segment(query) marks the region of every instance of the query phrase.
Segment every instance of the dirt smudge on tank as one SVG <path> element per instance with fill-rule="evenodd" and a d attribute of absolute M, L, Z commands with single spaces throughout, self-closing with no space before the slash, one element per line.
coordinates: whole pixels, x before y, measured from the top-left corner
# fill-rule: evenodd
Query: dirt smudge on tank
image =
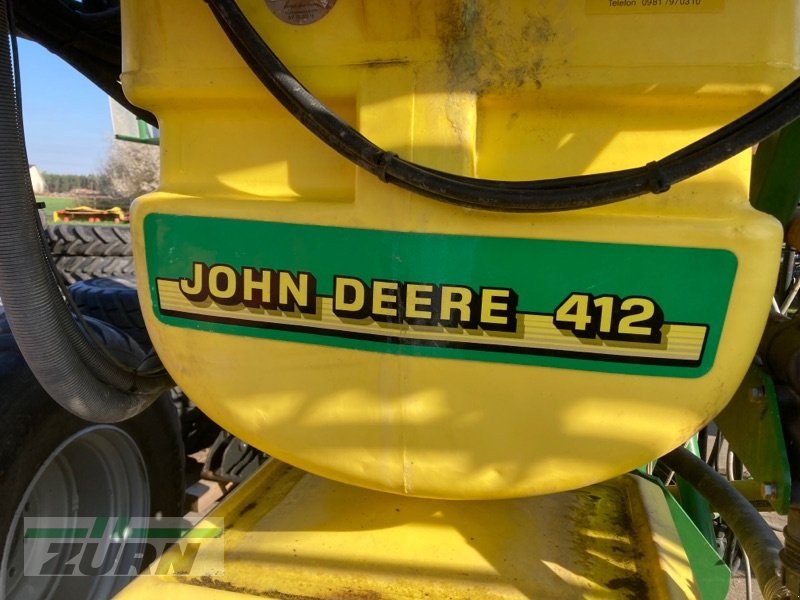
<path fill-rule="evenodd" d="M 443 61 L 447 69 L 450 92 L 471 91 L 479 95 L 487 93 L 509 91 L 528 85 L 538 89 L 545 86 L 549 70 L 565 63 L 560 23 L 553 23 L 561 13 L 558 2 L 530 3 L 490 3 L 477 0 L 464 0 L 441 9 L 438 18 Z"/>

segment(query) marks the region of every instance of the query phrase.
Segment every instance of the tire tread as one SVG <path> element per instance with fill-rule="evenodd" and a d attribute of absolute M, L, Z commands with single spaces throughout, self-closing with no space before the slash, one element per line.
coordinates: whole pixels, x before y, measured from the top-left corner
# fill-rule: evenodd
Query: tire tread
<path fill-rule="evenodd" d="M 46 239 L 50 246 L 52 254 L 56 256 L 131 256 L 131 233 L 129 227 L 109 226 L 76 225 L 60 223 L 59 224 L 49 225 L 44 229 Z"/>

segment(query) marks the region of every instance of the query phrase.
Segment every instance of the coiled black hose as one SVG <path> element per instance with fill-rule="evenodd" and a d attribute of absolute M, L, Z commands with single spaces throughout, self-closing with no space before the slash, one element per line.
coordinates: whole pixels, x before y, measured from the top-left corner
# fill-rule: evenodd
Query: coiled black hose
<path fill-rule="evenodd" d="M 133 416 L 145 409 L 159 394 L 175 385 L 163 370 L 139 373 L 112 360 L 91 342 L 70 311 L 49 264 L 30 180 L 21 119 L 15 48 L 7 2 L 0 0 L 0 144 L 0 297 L 20 350 L 39 381 L 48 393 L 67 410 L 86 420 L 97 422 L 117 422 Z"/>
<path fill-rule="evenodd" d="M 512 212 L 551 212 L 593 207 L 649 193 L 664 193 L 674 184 L 708 169 L 747 149 L 800 117 L 800 78 L 769 100 L 737 120 L 675 153 L 642 167 L 600 174 L 534 181 L 497 181 L 459 176 L 412 163 L 382 149 L 363 136 L 326 107 L 297 80 L 251 25 L 234 0 L 207 0 L 210 8 L 231 42 L 259 80 L 303 125 L 338 153 L 382 180 L 421 195 L 468 208 Z"/>
<path fill-rule="evenodd" d="M 784 586 L 781 574 L 782 566 L 779 554 L 783 547 L 775 534 L 758 512 L 728 481 L 712 468 L 685 448 L 677 448 L 659 460 L 674 471 L 705 497 L 730 527 L 749 559 L 765 600 L 790 600 L 794 597 L 788 588 Z"/>

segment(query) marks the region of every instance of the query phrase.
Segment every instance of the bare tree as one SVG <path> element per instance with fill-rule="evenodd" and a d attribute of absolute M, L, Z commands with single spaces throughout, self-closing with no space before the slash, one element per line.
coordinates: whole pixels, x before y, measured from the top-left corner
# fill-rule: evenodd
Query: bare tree
<path fill-rule="evenodd" d="M 139 196 L 155 190 L 159 182 L 159 148 L 156 146 L 131 142 L 115 140 L 112 144 L 103 170 L 104 192 L 116 200 L 130 201 Z"/>

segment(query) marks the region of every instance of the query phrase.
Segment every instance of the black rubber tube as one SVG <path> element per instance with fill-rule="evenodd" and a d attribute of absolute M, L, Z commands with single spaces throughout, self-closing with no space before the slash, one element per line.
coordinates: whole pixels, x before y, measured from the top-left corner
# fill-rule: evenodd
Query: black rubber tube
<path fill-rule="evenodd" d="M 145 409 L 161 393 L 175 384 L 164 372 L 138 373 L 112 360 L 87 338 L 87 334 L 70 311 L 49 264 L 29 175 L 19 103 L 18 84 L 8 8 L 5 0 L 0 0 L 0 139 L 0 297 L 20 350 L 42 386 L 63 407 L 79 417 L 96 422 L 117 422 L 133 416 Z"/>
<path fill-rule="evenodd" d="M 677 448 L 659 460 L 674 471 L 705 497 L 730 527 L 750 560 L 752 568 L 765 599 L 770 600 L 788 600 L 794 597 L 784 585 L 781 574 L 782 566 L 779 554 L 783 547 L 774 532 L 767 524 L 755 508 L 721 475 L 685 448 Z"/>
<path fill-rule="evenodd" d="M 649 193 L 663 193 L 672 185 L 708 169 L 740 153 L 800 117 L 800 79 L 796 80 L 774 97 L 730 124 L 675 153 L 641 167 L 614 172 L 535 181 L 499 181 L 459 176 L 412 163 L 382 149 L 363 136 L 324 105 L 297 80 L 251 25 L 234 0 L 207 0 L 210 8 L 231 42 L 252 71 L 279 102 L 317 137 L 346 158 L 382 180 L 421 195 L 460 206 L 477 209 L 510 212 L 548 212 L 570 210 L 602 205 Z"/>

